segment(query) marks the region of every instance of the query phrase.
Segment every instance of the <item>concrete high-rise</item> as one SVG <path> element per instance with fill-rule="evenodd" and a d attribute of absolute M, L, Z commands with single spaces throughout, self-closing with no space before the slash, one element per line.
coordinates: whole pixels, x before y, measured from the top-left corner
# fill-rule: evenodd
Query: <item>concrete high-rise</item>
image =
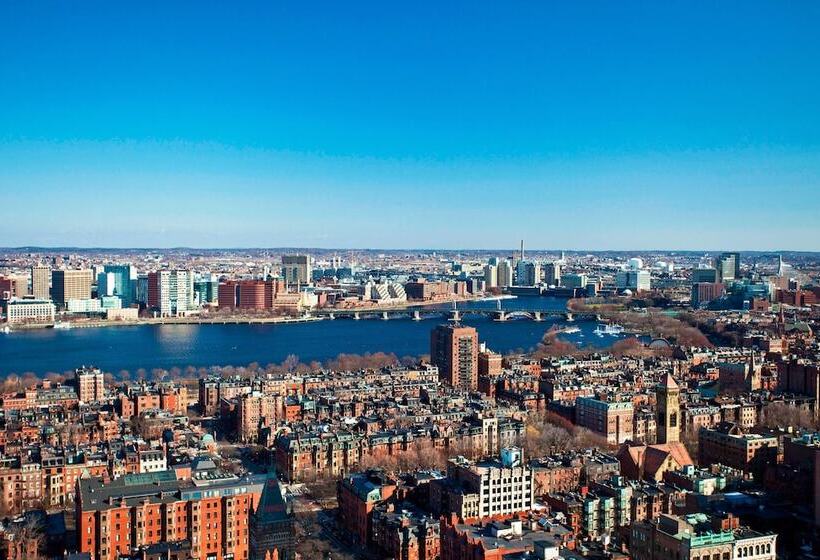
<path fill-rule="evenodd" d="M 439 368 L 439 377 L 443 382 L 455 387 L 472 390 L 476 390 L 478 383 L 478 336 L 475 328 L 457 325 L 440 325 L 431 332 L 431 362 Z"/>
<path fill-rule="evenodd" d="M 78 299 L 82 300 L 91 298 L 92 276 L 92 271 L 89 269 L 56 270 L 52 271 L 52 299 L 54 303 L 60 306 L 66 306 L 68 300 L 73 299 Z"/>
<path fill-rule="evenodd" d="M 50 299 L 51 268 L 47 266 L 37 265 L 31 267 L 31 293 L 35 299 L 42 299 L 46 300 Z"/>
<path fill-rule="evenodd" d="M 718 275 L 717 281 L 723 283 L 734 280 L 738 280 L 740 277 L 740 254 L 735 252 L 723 252 L 716 260 L 716 267 Z"/>
<path fill-rule="evenodd" d="M 634 291 L 649 291 L 651 288 L 651 275 L 649 271 L 645 270 L 636 270 L 628 269 L 620 271 L 616 274 L 616 287 L 620 290 L 624 290 L 628 289 Z"/>
<path fill-rule="evenodd" d="M 507 259 L 503 259 L 498 262 L 497 267 L 497 283 L 500 288 L 509 287 L 513 285 L 514 275 L 511 262 Z"/>
<path fill-rule="evenodd" d="M 534 286 L 540 282 L 541 269 L 539 263 L 530 261 L 520 260 L 516 265 L 516 286 Z"/>
<path fill-rule="evenodd" d="M 287 284 L 308 284 L 312 279 L 312 258 L 308 255 L 282 255 L 282 274 Z"/>
<path fill-rule="evenodd" d="M 184 270 L 152 272 L 148 274 L 148 307 L 159 312 L 161 316 L 172 316 L 183 315 L 194 308 L 193 272 Z"/>
<path fill-rule="evenodd" d="M 556 262 L 548 263 L 544 266 L 544 280 L 547 285 L 554 286 L 561 286 L 561 267 L 560 262 L 554 261 Z"/>
<path fill-rule="evenodd" d="M 488 264 L 484 266 L 484 280 L 487 288 L 494 288 L 499 285 L 498 278 L 498 267 L 492 264 Z"/>
<path fill-rule="evenodd" d="M 496 516 L 508 516 L 523 512 L 529 512 L 534 504 L 534 467 L 524 462 L 522 448 L 505 448 L 501 450 L 500 459 L 488 458 L 478 461 L 471 461 L 460 456 L 449 460 L 447 466 L 447 477 L 435 480 L 431 485 L 431 509 L 438 514 L 448 515 L 452 513 L 462 518 L 490 518 Z M 502 557 L 493 555 L 496 559 Z"/>

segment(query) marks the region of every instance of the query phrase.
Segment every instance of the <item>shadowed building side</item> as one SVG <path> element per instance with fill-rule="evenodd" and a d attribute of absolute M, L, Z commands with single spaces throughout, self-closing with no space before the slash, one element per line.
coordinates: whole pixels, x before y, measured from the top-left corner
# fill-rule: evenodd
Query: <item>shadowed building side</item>
<path fill-rule="evenodd" d="M 274 474 L 270 474 L 265 482 L 261 497 L 255 513 L 251 518 L 250 543 L 251 560 L 291 560 L 295 558 L 295 547 L 293 531 L 293 520 L 287 505 L 282 496 L 280 485 Z"/>

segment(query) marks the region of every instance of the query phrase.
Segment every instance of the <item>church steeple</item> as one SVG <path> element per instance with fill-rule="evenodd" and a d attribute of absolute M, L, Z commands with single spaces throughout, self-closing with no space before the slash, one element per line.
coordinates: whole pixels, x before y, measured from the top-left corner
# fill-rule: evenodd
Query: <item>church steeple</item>
<path fill-rule="evenodd" d="M 680 426 L 680 387 L 674 379 L 671 374 L 667 372 L 656 390 L 657 410 L 657 441 L 660 444 L 673 443 L 679 442 Z"/>

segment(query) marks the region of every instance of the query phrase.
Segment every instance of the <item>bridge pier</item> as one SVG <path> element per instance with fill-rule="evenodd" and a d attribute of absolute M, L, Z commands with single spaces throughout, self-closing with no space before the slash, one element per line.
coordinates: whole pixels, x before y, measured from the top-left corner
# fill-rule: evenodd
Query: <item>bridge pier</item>
<path fill-rule="evenodd" d="M 415 321 L 420 321 L 421 319 L 420 312 L 416 310 L 417 311 L 413 311 L 412 319 Z"/>
<path fill-rule="evenodd" d="M 385 312 L 382 312 L 382 320 L 389 320 L 389 315 L 387 311 L 383 311 Z"/>
<path fill-rule="evenodd" d="M 354 320 L 359 320 L 360 318 L 360 313 L 358 312 L 354 312 Z"/>
<path fill-rule="evenodd" d="M 456 310 L 452 310 L 451 313 L 450 320 L 454 322 L 458 322 L 461 320 L 461 316 L 460 311 Z"/>
<path fill-rule="evenodd" d="M 565 318 L 567 322 L 572 322 L 574 321 L 574 317 L 572 313 L 568 312 L 565 314 Z"/>
<path fill-rule="evenodd" d="M 506 321 L 507 319 L 506 312 L 502 310 L 496 311 L 494 320 L 499 321 Z"/>
<path fill-rule="evenodd" d="M 540 322 L 543 320 L 542 317 L 542 315 L 540 311 L 536 311 L 533 313 L 534 319 L 535 321 Z"/>
<path fill-rule="evenodd" d="M 328 317 L 329 317 L 330 320 L 335 320 L 336 316 L 335 318 L 335 313 L 330 313 Z"/>

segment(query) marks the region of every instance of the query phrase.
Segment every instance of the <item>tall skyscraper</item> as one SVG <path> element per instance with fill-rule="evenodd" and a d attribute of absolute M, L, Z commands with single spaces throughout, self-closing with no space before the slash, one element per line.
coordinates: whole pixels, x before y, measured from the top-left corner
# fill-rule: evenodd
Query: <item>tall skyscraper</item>
<path fill-rule="evenodd" d="M 194 308 L 194 280 L 192 272 L 180 270 L 152 272 L 148 274 L 148 307 L 160 313 L 161 316 L 172 316 L 183 315 Z"/>
<path fill-rule="evenodd" d="M 547 263 L 544 268 L 545 272 L 545 283 L 548 285 L 552 285 L 557 286 L 561 285 L 561 266 L 559 260 L 551 263 Z"/>
<path fill-rule="evenodd" d="M 514 278 L 513 269 L 511 263 L 508 259 L 503 259 L 498 262 L 497 271 L 497 282 L 499 287 L 509 287 L 513 285 Z"/>
<path fill-rule="evenodd" d="M 620 271 L 616 275 L 616 287 L 620 290 L 624 290 L 628 289 L 634 291 L 649 291 L 651 288 L 651 275 L 649 271 L 645 270 L 633 270 L 629 269 Z"/>
<path fill-rule="evenodd" d="M 71 270 L 56 270 L 52 271 L 52 299 L 55 304 L 64 307 L 70 299 L 91 299 L 92 275 L 91 269 L 73 269 Z"/>
<path fill-rule="evenodd" d="M 658 386 L 656 392 L 658 421 L 657 422 L 657 443 L 662 444 L 675 443 L 679 442 L 680 424 L 680 389 L 671 374 L 667 373 L 662 381 Z"/>
<path fill-rule="evenodd" d="M 130 307 L 134 302 L 136 298 L 136 287 L 137 273 L 136 269 L 133 265 L 127 264 L 117 265 L 113 264 L 104 266 L 104 271 L 98 278 L 98 293 L 101 295 L 110 295 L 120 297 L 123 307 Z"/>
<path fill-rule="evenodd" d="M 282 255 L 282 274 L 287 284 L 308 284 L 312 279 L 312 258 L 308 255 Z"/>
<path fill-rule="evenodd" d="M 50 292 L 51 270 L 48 266 L 36 265 L 31 267 L 31 290 L 32 294 L 35 299 L 42 299 L 46 300 L 50 299 Z"/>
<path fill-rule="evenodd" d="M 494 288 L 499 285 L 498 278 L 498 267 L 492 264 L 488 264 L 484 266 L 484 280 L 487 288 Z"/>
<path fill-rule="evenodd" d="M 723 252 L 716 260 L 716 267 L 718 274 L 718 282 L 725 283 L 731 281 L 740 279 L 740 254 L 736 252 Z"/>
<path fill-rule="evenodd" d="M 219 283 L 216 276 L 212 274 L 205 274 L 196 277 L 194 281 L 194 287 L 195 295 L 198 299 L 198 302 L 202 305 L 217 303 L 218 299 L 218 289 Z M 266 272 L 264 275 L 265 279 L 269 278 Z"/>
<path fill-rule="evenodd" d="M 519 260 L 516 266 L 516 278 L 515 284 L 518 286 L 534 286 L 540 282 L 540 264 L 532 261 Z"/>
<path fill-rule="evenodd" d="M 475 328 L 457 325 L 439 325 L 431 333 L 431 362 L 439 368 L 439 377 L 443 382 L 455 387 L 472 390 L 477 389 L 478 379 L 478 336 Z"/>

